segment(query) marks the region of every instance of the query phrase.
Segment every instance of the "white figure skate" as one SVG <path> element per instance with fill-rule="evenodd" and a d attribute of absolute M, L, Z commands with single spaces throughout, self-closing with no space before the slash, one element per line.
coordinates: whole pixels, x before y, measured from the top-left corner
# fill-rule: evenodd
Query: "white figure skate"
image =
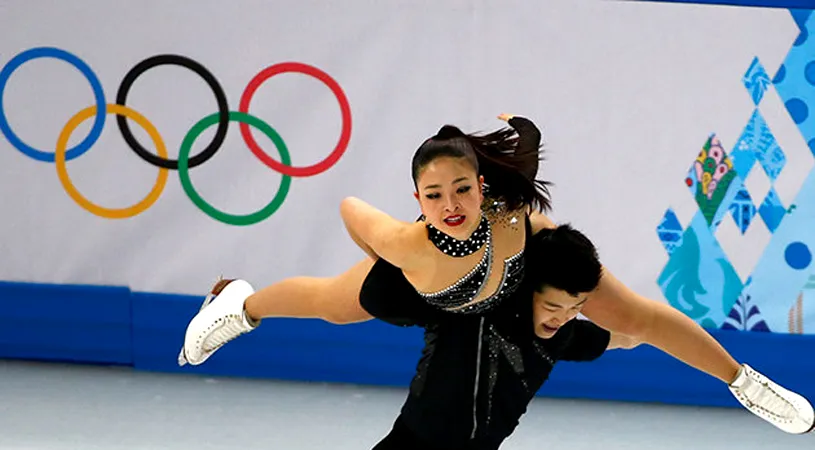
<path fill-rule="evenodd" d="M 244 308 L 244 302 L 254 291 L 253 287 L 245 280 L 227 280 L 219 279 L 207 296 L 198 312 L 188 325 L 183 346 L 178 357 L 178 364 L 182 366 L 187 363 L 194 365 L 200 365 L 225 344 L 241 335 L 252 331 L 259 326 L 260 321 L 254 321 L 246 315 Z"/>
<path fill-rule="evenodd" d="M 815 413 L 811 404 L 802 396 L 782 387 L 746 364 L 743 364 L 736 378 L 729 386 L 730 391 L 746 409 L 787 433 L 796 434 L 803 434 L 815 430 Z"/>

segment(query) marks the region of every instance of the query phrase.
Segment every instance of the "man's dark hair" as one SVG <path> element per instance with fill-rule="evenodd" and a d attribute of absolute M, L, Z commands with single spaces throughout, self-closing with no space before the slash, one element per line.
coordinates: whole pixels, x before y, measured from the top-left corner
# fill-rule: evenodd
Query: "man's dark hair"
<path fill-rule="evenodd" d="M 525 253 L 526 277 L 535 291 L 542 292 L 547 286 L 564 291 L 574 296 L 583 293 L 592 291 L 598 286 L 602 272 L 602 266 L 599 260 L 598 252 L 592 242 L 585 235 L 568 224 L 564 224 L 552 229 L 545 229 L 530 237 Z"/>

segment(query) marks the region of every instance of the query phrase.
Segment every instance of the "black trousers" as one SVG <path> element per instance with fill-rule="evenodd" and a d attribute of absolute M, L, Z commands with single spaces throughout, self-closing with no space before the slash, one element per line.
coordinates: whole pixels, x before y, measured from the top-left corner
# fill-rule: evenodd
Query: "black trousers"
<path fill-rule="evenodd" d="M 382 440 L 373 447 L 372 450 L 434 450 L 434 447 L 423 441 L 405 425 L 400 415 L 396 420 L 389 434 L 385 436 Z"/>
<path fill-rule="evenodd" d="M 421 439 L 406 425 L 400 415 L 396 420 L 390 432 L 378 443 L 371 450 L 496 450 L 500 447 L 500 442 L 485 443 L 485 442 L 478 443 L 471 441 L 463 445 L 452 447 L 429 442 Z"/>

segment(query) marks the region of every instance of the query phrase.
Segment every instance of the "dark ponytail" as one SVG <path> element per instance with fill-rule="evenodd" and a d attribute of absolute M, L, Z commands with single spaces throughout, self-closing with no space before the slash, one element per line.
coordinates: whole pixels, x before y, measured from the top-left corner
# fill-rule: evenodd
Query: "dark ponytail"
<path fill-rule="evenodd" d="M 549 191 L 550 182 L 536 179 L 541 153 L 541 134 L 535 125 L 529 120 L 519 117 L 513 117 L 509 122 L 514 129 L 506 128 L 485 135 L 466 134 L 456 127 L 449 125 L 443 126 L 436 135 L 423 143 L 414 155 L 412 167 L 414 183 L 416 182 L 419 172 L 426 164 L 439 157 L 462 157 L 468 159 L 478 174 L 484 176 L 488 189 L 487 196 L 505 203 L 511 211 L 527 205 L 540 211 L 552 209 Z"/>
<path fill-rule="evenodd" d="M 468 135 L 468 139 L 472 144 L 480 165 L 480 172 L 489 188 L 489 196 L 505 201 L 509 209 L 516 209 L 528 204 L 534 209 L 541 211 L 552 209 L 549 190 L 550 182 L 536 179 L 539 163 L 542 159 L 540 132 L 532 122 L 519 116 L 509 120 L 514 129 L 506 128 L 483 135 Z"/>

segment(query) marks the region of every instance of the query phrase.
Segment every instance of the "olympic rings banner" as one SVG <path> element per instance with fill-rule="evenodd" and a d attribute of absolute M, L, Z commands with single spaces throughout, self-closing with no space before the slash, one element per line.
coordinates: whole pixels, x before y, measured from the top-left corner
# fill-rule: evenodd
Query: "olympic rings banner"
<path fill-rule="evenodd" d="M 269 66 L 252 79 L 242 94 L 238 111 L 230 111 L 225 93 L 214 75 L 201 64 L 187 57 L 169 54 L 152 56 L 138 63 L 126 74 L 117 91 L 115 104 L 108 104 L 99 79 L 87 63 L 75 55 L 60 48 L 40 47 L 27 50 L 16 55 L 0 71 L 0 102 L 2 101 L 8 80 L 17 69 L 25 63 L 38 58 L 54 58 L 72 65 L 87 79 L 93 90 L 95 105 L 85 108 L 69 119 L 59 135 L 53 152 L 40 150 L 25 143 L 11 128 L 4 109 L 0 104 L 0 131 L 14 148 L 33 159 L 48 163 L 55 163 L 60 182 L 70 197 L 85 210 L 100 217 L 114 219 L 131 217 L 140 214 L 158 200 L 166 184 L 169 170 L 177 170 L 184 190 L 195 205 L 212 218 L 231 225 L 250 225 L 266 219 L 278 209 L 283 202 L 291 184 L 291 177 L 313 176 L 326 171 L 338 161 L 348 146 L 351 133 L 351 111 L 349 102 L 338 83 L 326 73 L 315 67 L 300 63 L 288 62 Z M 248 112 L 253 95 L 260 85 L 273 76 L 293 72 L 314 77 L 327 85 L 336 97 L 342 114 L 342 130 L 335 148 L 323 161 L 307 166 L 291 167 L 288 148 L 279 134 L 269 125 Z M 235 215 L 224 212 L 214 207 L 200 196 L 190 181 L 189 170 L 207 162 L 223 145 L 229 122 L 239 122 L 241 134 L 248 147 L 265 165 L 283 175 L 277 195 L 261 210 L 247 215 Z M 214 93 L 219 111 L 200 119 L 186 134 L 179 150 L 177 160 L 169 159 L 164 141 L 155 126 L 141 114 L 126 105 L 127 95 L 139 76 L 151 69 L 163 65 L 175 65 L 189 69 L 204 80 Z M 109 208 L 97 205 L 80 193 L 67 174 L 66 162 L 81 156 L 91 148 L 100 136 L 108 114 L 115 114 L 118 127 L 127 145 L 144 161 L 158 168 L 158 175 L 153 189 L 138 203 L 122 208 Z M 249 125 L 260 130 L 274 142 L 280 157 L 279 161 L 268 155 L 255 140 L 249 131 Z M 78 125 L 93 117 L 94 121 L 90 132 L 77 146 L 67 149 L 67 142 Z M 190 148 L 205 129 L 217 125 L 216 134 L 203 151 L 190 157 Z M 147 132 L 158 155 L 145 148 L 133 135 L 126 120 L 132 119 Z"/>
<path fill-rule="evenodd" d="M 88 0 L 82 10 L 61 2 L 43 10 L 25 2 L 5 3 L 0 13 L 0 181 L 3 187 L 0 228 L 0 280 L 120 285 L 147 292 L 201 294 L 218 275 L 244 277 L 259 286 L 291 276 L 332 276 L 343 272 L 365 256 L 346 234 L 337 206 L 344 197 L 356 196 L 407 222 L 418 215 L 410 172 L 411 155 L 421 142 L 449 122 L 469 131 L 491 131 L 505 125 L 495 117 L 504 112 L 528 116 L 542 128 L 546 153 L 540 175 L 554 183 L 552 219 L 580 227 L 597 243 L 605 264 L 630 287 L 648 297 L 669 303 L 708 327 L 787 333 L 815 333 L 814 197 L 813 100 L 813 16 L 810 11 L 632 2 L 400 2 L 344 2 L 342 8 L 322 2 L 160 2 L 116 3 Z"/>

